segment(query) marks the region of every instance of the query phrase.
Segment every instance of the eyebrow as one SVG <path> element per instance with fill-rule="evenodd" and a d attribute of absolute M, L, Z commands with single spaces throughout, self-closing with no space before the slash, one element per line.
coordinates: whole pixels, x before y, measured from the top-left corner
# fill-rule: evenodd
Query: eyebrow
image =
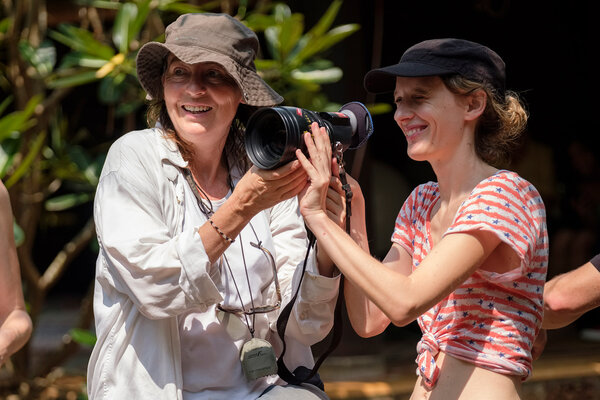
<path fill-rule="evenodd" d="M 418 86 L 408 91 L 408 95 L 427 95 L 431 93 L 431 88 L 424 86 Z M 401 96 L 394 91 L 394 98 L 395 100 L 400 97 L 401 98 L 407 96 Z"/>

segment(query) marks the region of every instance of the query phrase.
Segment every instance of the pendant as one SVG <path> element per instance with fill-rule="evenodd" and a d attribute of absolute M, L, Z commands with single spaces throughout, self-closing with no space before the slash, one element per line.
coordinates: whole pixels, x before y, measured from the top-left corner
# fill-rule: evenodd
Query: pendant
<path fill-rule="evenodd" d="M 277 363 L 275 353 L 272 346 L 267 340 L 257 338 L 253 338 L 245 343 L 242 348 L 240 354 L 242 369 L 247 380 L 251 381 L 264 376 L 273 375 L 277 373 Z"/>

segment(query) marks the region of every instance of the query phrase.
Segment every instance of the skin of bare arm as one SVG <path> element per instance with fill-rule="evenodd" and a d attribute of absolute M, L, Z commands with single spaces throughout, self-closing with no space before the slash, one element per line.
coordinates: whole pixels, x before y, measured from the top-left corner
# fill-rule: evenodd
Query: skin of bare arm
<path fill-rule="evenodd" d="M 32 322 L 26 310 L 22 291 L 20 273 L 13 232 L 13 219 L 8 192 L 0 180 L 0 252 L 1 256 L 0 263 L 0 367 L 4 364 L 9 357 L 25 345 L 31 336 L 32 328 Z"/>
<path fill-rule="evenodd" d="M 254 215 L 263 210 L 273 206 L 279 202 L 290 198 L 298 194 L 306 184 L 306 176 L 298 161 L 293 161 L 273 171 L 263 170 L 253 167 L 246 173 L 238 183 L 229 199 L 219 208 L 211 218 L 216 225 L 231 238 L 236 237 L 251 219 Z M 210 224 L 206 223 L 199 228 L 199 233 L 210 260 L 214 262 L 219 258 L 229 245 Z"/>
<path fill-rule="evenodd" d="M 544 316 L 542 326 L 545 329 L 555 329 L 563 327 L 573 322 L 586 312 L 600 306 L 600 273 L 591 262 L 588 262 L 569 272 L 556 276 L 546 283 L 544 289 Z"/>
<path fill-rule="evenodd" d="M 393 324 L 400 326 L 407 325 L 450 293 L 478 268 L 482 263 L 498 246 L 501 240 L 492 233 L 481 231 L 474 233 L 459 233 L 445 236 L 434 247 L 419 269 L 407 276 L 403 272 L 410 271 L 410 260 L 405 251 L 393 248 L 383 264 L 370 255 L 325 214 L 322 202 L 310 201 L 322 197 L 331 172 L 329 162 L 323 161 L 326 157 L 320 155 L 329 145 L 329 139 L 324 129 L 313 129 L 312 135 L 306 134 L 305 139 L 310 156 L 310 161 L 298 150 L 296 154 L 308 174 L 311 183 L 303 193 L 301 201 L 301 211 L 309 228 L 315 233 L 319 245 L 329 254 L 333 261 L 355 288 L 354 293 L 363 292 L 351 300 L 363 305 L 363 310 L 370 308 L 366 300 L 367 298 L 382 311 Z M 361 334 L 374 334 L 386 323 L 380 317 L 379 322 L 374 324 L 377 328 L 368 326 L 366 318 L 362 321 Z M 353 325 L 361 325 L 360 317 L 355 316 Z M 461 254 L 461 257 L 451 257 L 452 254 Z"/>

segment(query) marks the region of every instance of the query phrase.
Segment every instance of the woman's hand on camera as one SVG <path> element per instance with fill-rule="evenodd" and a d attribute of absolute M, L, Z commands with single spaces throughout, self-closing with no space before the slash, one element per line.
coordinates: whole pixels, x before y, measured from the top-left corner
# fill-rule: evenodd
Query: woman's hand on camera
<path fill-rule="evenodd" d="M 326 205 L 326 212 L 329 218 L 342 228 L 344 229 L 346 224 L 346 199 L 345 192 L 342 186 L 342 183 L 339 177 L 339 165 L 333 157 L 331 166 L 332 174 L 327 192 Z"/>
<path fill-rule="evenodd" d="M 298 195 L 302 189 L 306 186 L 307 180 L 307 176 L 298 160 L 294 160 L 274 170 L 264 170 L 254 166 L 251 167 L 237 184 L 232 196 L 244 213 L 246 212 L 250 215 L 254 215 L 263 210 L 271 207 L 280 202 Z"/>
<path fill-rule="evenodd" d="M 296 155 L 298 159 L 308 176 L 309 182 L 299 196 L 300 204 L 300 210 L 305 220 L 315 215 L 327 214 L 327 207 L 328 193 L 331 181 L 332 174 L 331 170 L 332 166 L 332 151 L 329 136 L 324 127 L 319 127 L 317 123 L 311 124 L 312 135 L 308 132 L 304 134 L 304 138 L 310 159 L 305 156 L 300 149 L 296 150 Z M 332 204 L 337 203 L 333 199 Z M 335 194 L 332 193 L 335 199 Z"/>

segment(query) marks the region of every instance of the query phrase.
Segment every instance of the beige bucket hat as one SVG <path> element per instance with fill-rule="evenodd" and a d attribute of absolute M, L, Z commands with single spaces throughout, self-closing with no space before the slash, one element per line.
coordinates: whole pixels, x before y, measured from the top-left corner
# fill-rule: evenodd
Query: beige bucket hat
<path fill-rule="evenodd" d="M 277 93 L 257 74 L 254 62 L 259 46 L 258 38 L 254 32 L 239 21 L 227 14 L 205 13 L 183 14 L 167 27 L 165 33 L 165 43 L 155 42 L 146 43 L 139 51 L 137 57 L 137 72 L 139 81 L 150 98 L 161 97 L 161 77 L 165 57 L 170 52 L 185 63 L 192 64 L 203 62 L 215 62 L 223 66 L 236 82 L 241 89 L 245 104 L 252 106 L 273 106 L 282 102 L 283 98 Z"/>

